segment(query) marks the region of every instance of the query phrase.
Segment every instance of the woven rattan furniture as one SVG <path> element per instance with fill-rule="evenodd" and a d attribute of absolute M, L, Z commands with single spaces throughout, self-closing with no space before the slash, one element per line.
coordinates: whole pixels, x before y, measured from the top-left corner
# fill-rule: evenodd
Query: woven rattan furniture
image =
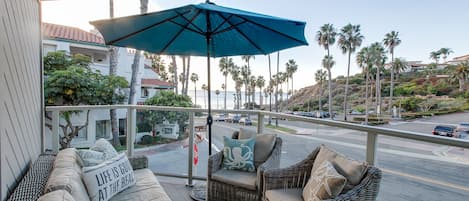
<path fill-rule="evenodd" d="M 253 173 L 255 178 L 256 185 L 255 189 L 250 188 L 250 189 L 243 186 L 230 184 L 213 178 L 213 176 L 217 171 L 221 171 L 223 158 L 223 151 L 219 152 L 209 157 L 208 166 L 207 189 L 207 201 L 231 201 L 248 200 L 257 201 L 262 199 L 263 174 L 266 170 L 279 167 L 280 161 L 282 142 L 281 138 L 276 137 L 274 147 L 268 159 L 263 163 L 257 167 L 257 172 Z M 232 171 L 234 175 L 238 174 L 241 178 L 243 173 L 237 171 Z"/>
<path fill-rule="evenodd" d="M 278 169 L 271 169 L 264 172 L 264 188 L 263 193 L 264 195 L 268 194 L 278 200 L 286 200 L 293 201 L 297 200 L 302 201 L 301 193 L 309 179 L 314 162 L 321 148 L 317 148 L 303 160 L 289 167 Z M 380 182 L 382 175 L 381 171 L 377 168 L 372 166 L 367 166 L 365 175 L 363 177 L 360 183 L 348 191 L 337 196 L 334 201 L 347 201 L 351 200 L 362 201 L 369 201 L 376 200 L 379 190 Z M 264 196 L 264 201 L 272 201 L 265 197 Z"/>

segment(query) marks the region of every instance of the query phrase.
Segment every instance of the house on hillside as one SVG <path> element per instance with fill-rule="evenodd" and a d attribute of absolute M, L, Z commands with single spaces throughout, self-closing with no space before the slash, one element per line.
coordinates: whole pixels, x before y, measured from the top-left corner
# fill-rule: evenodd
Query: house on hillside
<path fill-rule="evenodd" d="M 43 45 L 43 55 L 47 55 L 48 52 L 57 51 L 64 51 L 70 55 L 81 54 L 89 56 L 92 62 L 90 66 L 93 70 L 98 70 L 103 74 L 109 74 L 109 66 L 110 60 L 109 47 L 105 45 L 104 40 L 98 33 L 93 33 L 82 30 L 78 28 L 48 23 L 42 23 Z M 135 101 L 138 104 L 143 104 L 147 98 L 156 94 L 161 90 L 171 90 L 174 88 L 172 84 L 167 82 L 161 81 L 158 73 L 150 68 L 151 61 L 142 56 L 139 65 L 139 71 L 137 78 Z M 109 111 L 104 110 L 98 111 L 91 111 L 89 117 L 89 122 L 87 127 L 80 130 L 79 135 L 72 141 L 72 145 L 78 147 L 88 147 L 92 145 L 96 139 L 101 138 L 112 139 L 110 118 Z M 118 62 L 116 71 L 116 75 L 124 77 L 130 82 L 132 73 L 131 68 L 136 50 L 128 48 L 118 48 Z M 118 126 L 120 135 L 126 135 L 126 110 L 117 110 Z M 83 125 L 86 121 L 86 116 L 84 112 L 74 117 L 74 123 Z"/>
<path fill-rule="evenodd" d="M 451 60 L 447 62 L 450 64 L 452 64 L 456 65 L 462 62 L 467 61 L 469 62 L 469 54 L 461 56 L 457 57 L 455 57 Z"/>

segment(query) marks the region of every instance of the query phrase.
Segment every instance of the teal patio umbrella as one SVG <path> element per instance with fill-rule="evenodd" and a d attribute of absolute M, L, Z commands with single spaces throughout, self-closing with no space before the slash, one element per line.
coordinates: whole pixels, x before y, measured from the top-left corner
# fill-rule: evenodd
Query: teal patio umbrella
<path fill-rule="evenodd" d="M 211 155 L 211 129 L 212 121 L 211 110 L 210 57 L 218 57 L 240 55 L 264 55 L 284 49 L 308 44 L 304 35 L 305 22 L 297 21 L 261 14 L 215 5 L 214 3 L 208 1 L 197 5 L 189 5 L 167 10 L 156 12 L 119 18 L 95 21 L 91 22 L 102 34 L 107 45 L 133 48 L 163 55 L 176 55 L 207 56 L 208 88 L 208 115 L 207 119 L 209 144 L 209 155 Z"/>

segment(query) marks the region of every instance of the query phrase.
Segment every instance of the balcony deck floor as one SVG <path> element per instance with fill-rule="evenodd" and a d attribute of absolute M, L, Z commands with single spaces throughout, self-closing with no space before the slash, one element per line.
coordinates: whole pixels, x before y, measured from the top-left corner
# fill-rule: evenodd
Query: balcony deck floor
<path fill-rule="evenodd" d="M 186 186 L 187 180 L 187 179 L 172 178 L 170 177 L 157 176 L 157 178 L 160 183 L 170 198 L 175 201 L 193 201 L 193 200 L 189 195 L 191 188 Z M 200 182 L 198 181 L 193 181 L 196 182 Z"/>

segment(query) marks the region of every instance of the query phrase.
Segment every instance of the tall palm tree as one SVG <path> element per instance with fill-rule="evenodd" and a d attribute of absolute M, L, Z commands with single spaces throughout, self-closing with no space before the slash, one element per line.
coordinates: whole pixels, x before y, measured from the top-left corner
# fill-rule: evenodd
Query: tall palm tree
<path fill-rule="evenodd" d="M 430 56 L 429 58 L 435 61 L 435 62 L 437 65 L 440 58 L 441 54 L 439 51 L 432 51 L 431 53 L 430 51 Z"/>
<path fill-rule="evenodd" d="M 138 73 L 140 60 L 142 52 L 141 50 L 137 50 L 134 56 L 133 63 L 131 67 L 132 71 L 131 78 L 129 95 L 128 104 L 134 104 L 135 95 L 137 83 L 137 75 Z M 148 0 L 140 0 L 140 6 L 141 4 L 140 10 L 141 14 L 143 14 L 147 12 L 148 6 Z"/>
<path fill-rule="evenodd" d="M 227 77 L 228 75 L 231 71 L 234 66 L 234 64 L 232 60 L 232 58 L 224 57 L 222 58 L 221 58 L 219 62 L 219 66 L 220 70 L 225 78 L 225 81 L 223 89 L 224 89 L 224 110 L 226 110 L 227 90 Z"/>
<path fill-rule="evenodd" d="M 243 57 L 242 55 L 242 60 L 244 60 L 245 61 L 247 65 L 246 66 L 246 72 L 247 74 L 245 78 L 245 90 L 246 88 L 245 95 L 245 102 L 248 103 L 248 107 L 249 105 L 250 100 L 249 97 L 249 92 L 248 94 L 247 90 L 249 83 L 249 76 L 251 75 L 250 62 L 251 59 L 255 59 L 255 56 L 251 55 L 244 55 Z M 246 96 L 247 94 L 247 98 Z"/>
<path fill-rule="evenodd" d="M 245 99 L 244 97 L 245 103 L 249 105 L 248 100 L 248 92 L 249 80 L 251 72 L 250 73 L 249 69 L 247 65 L 245 65 L 241 67 L 241 77 L 244 83 L 245 93 Z"/>
<path fill-rule="evenodd" d="M 201 86 L 202 92 L 203 90 L 204 104 L 204 108 L 207 108 L 207 104 L 206 99 L 205 91 L 208 91 L 208 88 L 206 84 L 204 84 Z M 208 93 L 210 93 L 209 91 Z"/>
<path fill-rule="evenodd" d="M 256 76 L 252 75 L 249 80 L 250 87 L 250 91 L 251 93 L 249 94 L 252 94 L 252 98 L 251 102 L 252 102 L 250 107 L 252 108 L 250 109 L 254 109 L 255 101 L 255 95 L 256 83 L 257 85 L 256 80 L 257 82 Z"/>
<path fill-rule="evenodd" d="M 347 73 L 345 89 L 344 98 L 344 119 L 346 122 L 347 118 L 347 106 L 348 104 L 347 99 L 348 95 L 349 79 L 350 70 L 351 54 L 355 52 L 357 48 L 361 46 L 364 37 L 360 32 L 360 25 L 356 25 L 348 24 L 342 28 L 340 34 L 339 32 L 339 37 L 338 44 L 341 49 L 343 54 L 348 54 L 348 60 Z"/>
<path fill-rule="evenodd" d="M 321 111 L 322 111 L 322 105 L 321 101 L 323 92 L 322 88 L 324 81 L 326 81 L 327 72 L 322 70 L 323 69 L 318 69 L 320 70 L 317 70 L 314 77 L 316 82 L 319 86 L 318 105 L 318 110 Z"/>
<path fill-rule="evenodd" d="M 256 81 L 256 85 L 259 89 L 260 94 L 259 99 L 259 105 L 261 106 L 263 104 L 262 97 L 262 89 L 265 85 L 265 80 L 263 76 L 258 76 Z"/>
<path fill-rule="evenodd" d="M 400 73 L 404 72 L 408 67 L 406 60 L 403 58 L 395 58 L 393 64 L 394 62 L 394 70 L 396 74 L 396 80 L 400 79 L 399 78 Z"/>
<path fill-rule="evenodd" d="M 117 114 L 115 109 L 110 109 L 111 130 L 112 136 L 113 137 L 112 144 L 115 146 L 120 146 L 119 134 L 118 130 L 117 119 Z M 110 46 L 109 50 L 110 56 L 109 75 L 111 76 L 115 76 L 116 74 L 118 59 L 118 47 L 112 46 Z M 114 0 L 109 0 L 110 10 L 110 19 L 114 18 Z"/>
<path fill-rule="evenodd" d="M 464 90 L 465 80 L 467 80 L 469 76 L 469 62 L 467 61 L 463 61 L 465 62 L 460 63 L 454 70 L 451 75 L 451 78 L 458 80 L 459 86 L 459 92 L 463 92 Z"/>
<path fill-rule="evenodd" d="M 199 79 L 198 74 L 194 73 L 192 73 L 190 79 L 194 84 L 194 106 L 197 106 L 197 97 L 196 92 L 197 90 L 196 83 Z"/>
<path fill-rule="evenodd" d="M 392 31 L 391 32 L 386 34 L 384 39 L 383 42 L 386 47 L 391 55 L 391 76 L 390 80 L 391 84 L 390 89 L 389 111 L 390 115 L 392 113 L 392 109 L 393 103 L 392 105 L 393 100 L 394 88 L 394 75 L 395 71 L 394 60 L 394 50 L 401 42 L 398 35 L 399 33 L 400 32 Z"/>
<path fill-rule="evenodd" d="M 443 61 L 443 63 L 446 63 L 446 60 L 448 56 L 452 53 L 453 53 L 453 50 L 449 48 L 441 48 L 438 52 L 442 55 Z"/>
<path fill-rule="evenodd" d="M 384 48 L 381 43 L 377 42 L 372 44 L 371 43 L 370 49 L 372 60 L 373 65 L 376 69 L 377 70 L 376 75 L 376 89 L 375 89 L 377 101 L 376 99 L 376 111 L 379 116 L 381 113 L 381 80 L 380 75 L 383 69 L 385 61 L 386 61 L 386 53 Z"/>
<path fill-rule="evenodd" d="M 331 68 L 335 65 L 335 61 L 334 61 L 332 56 L 327 56 L 327 55 L 323 58 L 322 62 L 322 66 L 327 70 L 328 74 L 328 109 L 331 120 L 333 116 L 332 109 L 332 91 L 331 87 L 332 83 Z"/>
<path fill-rule="evenodd" d="M 361 68 L 365 75 L 365 123 L 367 126 L 368 122 L 369 108 L 368 100 L 369 90 L 368 86 L 370 78 L 370 67 L 372 66 L 370 57 L 371 57 L 369 49 L 369 47 L 364 47 L 357 53 L 356 57 L 356 61 L 359 67 Z"/>
<path fill-rule="evenodd" d="M 291 79 L 291 90 L 293 94 L 293 76 L 296 72 L 298 70 L 298 66 L 295 60 L 291 59 L 286 63 L 286 69 L 288 77 Z M 288 99 L 287 101 L 287 109 L 288 107 Z"/>
<path fill-rule="evenodd" d="M 331 76 L 331 71 L 330 71 L 332 67 L 335 63 L 330 53 L 329 47 L 333 45 L 335 43 L 336 39 L 337 32 L 336 31 L 332 24 L 324 24 L 317 33 L 316 35 L 316 39 L 319 45 L 324 47 L 327 52 L 327 54 L 324 58 L 322 62 L 324 68 L 325 67 L 328 71 L 328 76 L 329 80 L 328 81 L 329 103 L 329 113 L 332 120 L 333 115 L 332 114 L 332 104 L 331 83 L 332 83 Z"/>

